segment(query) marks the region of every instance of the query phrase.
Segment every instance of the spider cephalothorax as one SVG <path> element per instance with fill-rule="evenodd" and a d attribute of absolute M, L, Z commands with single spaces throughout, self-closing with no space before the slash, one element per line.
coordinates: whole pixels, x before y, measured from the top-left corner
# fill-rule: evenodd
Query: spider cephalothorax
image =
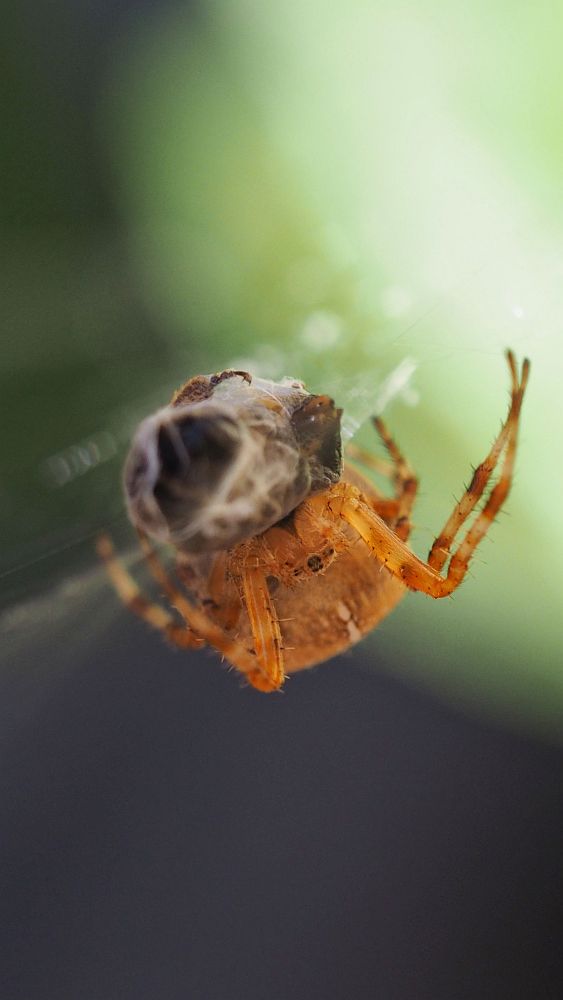
<path fill-rule="evenodd" d="M 348 458 L 385 474 L 394 483 L 393 497 L 384 497 L 353 463 L 341 468 L 340 412 L 328 396 L 308 394 L 302 383 L 288 379 L 276 384 L 231 370 L 212 376 L 195 376 L 174 395 L 171 404 L 145 420 L 138 429 L 125 468 L 125 491 L 129 511 L 151 570 L 181 620 L 145 598 L 115 555 L 109 537 L 102 536 L 98 545 L 118 593 L 133 610 L 182 648 L 211 644 L 260 691 L 279 690 L 286 674 L 318 663 L 354 644 L 388 614 L 409 588 L 437 598 L 451 594 L 464 578 L 470 559 L 505 500 L 511 486 L 521 406 L 529 374 L 529 362 L 525 359 L 520 374 L 510 350 L 511 401 L 508 415 L 485 460 L 476 469 L 468 487 L 433 544 L 427 562 L 420 560 L 407 545 L 418 480 L 378 417 L 373 423 L 391 460 L 389 464 L 349 445 Z M 175 546 L 178 583 L 163 565 L 149 541 L 149 536 Z M 466 534 L 454 545 L 458 533 L 480 502 L 499 463 L 500 475 Z"/>

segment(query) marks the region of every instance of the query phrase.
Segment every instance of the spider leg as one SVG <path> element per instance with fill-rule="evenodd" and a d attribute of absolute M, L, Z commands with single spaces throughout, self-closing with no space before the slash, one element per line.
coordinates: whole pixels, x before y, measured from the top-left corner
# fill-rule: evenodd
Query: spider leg
<path fill-rule="evenodd" d="M 218 621 L 225 630 L 230 631 L 236 627 L 242 610 L 242 606 L 238 592 L 234 585 L 227 586 L 227 577 L 228 561 L 226 552 L 219 552 L 215 559 L 207 584 L 207 592 L 214 605 L 213 617 Z"/>
<path fill-rule="evenodd" d="M 261 567 L 245 567 L 241 574 L 241 582 L 244 600 L 253 636 L 258 668 L 247 674 L 248 681 L 259 690 L 267 693 L 281 688 L 285 678 L 281 634 L 277 614 L 269 593 L 266 575 Z"/>
<path fill-rule="evenodd" d="M 349 442 L 346 447 L 346 459 L 350 458 L 354 461 L 359 463 L 381 475 L 387 479 L 392 479 L 394 474 L 394 467 L 391 463 L 384 460 L 375 455 L 353 442 Z"/>
<path fill-rule="evenodd" d="M 482 537 L 507 496 L 511 484 L 516 446 L 518 423 L 521 406 L 529 375 L 529 360 L 525 360 L 522 367 L 522 372 L 519 378 L 514 356 L 511 351 L 506 351 L 511 377 L 511 400 L 508 415 L 487 456 L 475 470 L 470 484 L 435 540 L 429 553 L 428 564 L 440 571 L 449 557 L 452 542 L 465 521 L 475 508 L 485 489 L 503 451 L 506 446 L 505 458 L 499 482 L 493 490 L 485 507 L 456 554 L 456 561 L 463 557 L 465 552 L 471 553 Z"/>
<path fill-rule="evenodd" d="M 448 576 L 461 582 L 473 552 L 485 535 L 509 493 L 512 482 L 517 444 L 518 426 L 522 401 L 529 377 L 530 363 L 526 358 L 523 364 L 521 377 L 518 389 L 514 389 L 511 407 L 505 426 L 508 426 L 506 449 L 499 480 L 492 490 L 482 510 L 452 556 L 448 569 Z M 507 354 L 513 380 L 513 385 L 517 383 L 517 374 L 514 356 L 511 351 Z"/>
<path fill-rule="evenodd" d="M 396 444 L 383 420 L 379 417 L 373 417 L 372 422 L 378 434 L 392 461 L 394 471 L 393 478 L 395 489 L 395 495 L 400 504 L 398 519 L 409 517 L 416 498 L 418 487 L 418 480 L 414 471 Z"/>
<path fill-rule="evenodd" d="M 187 625 L 218 651 L 253 683 L 253 679 L 256 673 L 256 657 L 250 652 L 235 638 L 230 638 L 221 626 L 217 624 L 204 612 L 191 603 L 182 591 L 173 582 L 167 575 L 156 552 L 147 538 L 140 533 L 140 539 L 146 558 L 156 577 L 166 583 L 165 589 L 170 601 L 183 617 Z"/>
<path fill-rule="evenodd" d="M 347 445 L 346 462 L 344 469 L 345 480 L 350 469 L 365 482 L 364 493 L 375 512 L 388 523 L 395 523 L 400 513 L 400 501 L 395 498 L 385 497 L 371 480 L 367 481 L 357 465 L 360 463 L 379 472 L 389 478 L 394 474 L 390 463 L 382 462 L 380 469 L 378 458 L 352 444 Z"/>
<path fill-rule="evenodd" d="M 390 572 L 412 590 L 420 590 L 435 597 L 446 596 L 455 587 L 450 587 L 448 580 L 441 577 L 439 573 L 421 560 L 413 553 L 393 528 L 386 524 L 381 517 L 376 514 L 359 490 L 347 483 L 340 483 L 324 496 L 325 502 L 323 514 L 341 519 L 353 527 L 364 541 L 376 559 Z"/>
<path fill-rule="evenodd" d="M 194 606 L 168 576 L 156 553 L 144 535 L 140 538 L 147 561 L 155 577 L 163 587 L 170 601 L 183 617 L 188 629 L 176 624 L 168 613 L 142 596 L 135 582 L 115 554 L 111 541 L 107 535 L 102 535 L 98 542 L 98 552 L 104 561 L 115 589 L 126 605 L 140 617 L 161 631 L 177 645 L 186 648 L 194 645 L 199 647 L 206 643 L 213 647 L 245 675 L 252 674 L 256 671 L 256 659 L 242 644 L 226 635 L 222 628 L 210 619 L 206 613 Z"/>
<path fill-rule="evenodd" d="M 211 600 L 218 610 L 214 617 L 218 618 L 220 626 L 228 630 L 235 627 L 241 610 L 241 606 L 237 594 L 234 600 L 225 600 L 225 586 L 226 558 L 225 553 L 220 552 L 214 562 L 207 584 L 207 591 Z M 170 575 L 157 556 L 145 533 L 137 529 L 139 540 L 145 559 L 154 578 L 163 590 L 172 605 L 176 606 L 176 599 L 179 594 L 185 600 L 183 593 L 174 582 Z"/>
<path fill-rule="evenodd" d="M 238 643 L 229 641 L 222 627 L 218 626 L 205 615 L 207 623 L 207 641 L 221 652 L 243 672 L 251 685 L 264 692 L 270 692 L 281 687 L 285 678 L 281 648 L 281 637 L 276 612 L 270 597 L 264 572 L 258 567 L 244 568 L 241 579 L 242 588 L 255 646 L 256 660 Z M 183 594 L 171 580 L 147 538 L 139 531 L 139 537 L 145 556 L 154 576 L 164 589 L 170 601 L 189 623 L 189 616 L 204 614 L 189 603 Z M 221 580 L 224 591 L 228 560 L 225 554 L 221 553 L 216 560 L 208 584 L 209 597 L 219 605 L 221 594 L 219 590 Z M 235 626 L 241 611 L 241 602 L 229 601 L 224 608 L 225 628 Z M 250 658 L 251 669 L 241 665 L 241 653 L 245 661 Z"/>
<path fill-rule="evenodd" d="M 157 630 L 162 632 L 169 641 L 181 648 L 194 648 L 202 646 L 204 642 L 201 638 L 175 621 L 173 617 L 156 603 L 145 597 L 132 577 L 116 554 L 112 542 L 108 535 L 102 534 L 97 542 L 97 552 L 104 562 L 109 576 L 118 595 L 126 606 L 140 618 Z"/>
<path fill-rule="evenodd" d="M 391 458 L 390 462 L 376 456 L 352 442 L 347 445 L 346 454 L 347 456 L 369 468 L 393 482 L 395 489 L 395 497 L 412 506 L 415 498 L 418 484 L 416 476 L 410 465 L 396 444 L 381 417 L 372 417 L 372 422 L 386 450 Z"/>
<path fill-rule="evenodd" d="M 412 525 L 408 515 L 404 513 L 401 501 L 397 500 L 384 500 L 380 501 L 370 498 L 370 505 L 376 514 L 393 527 L 395 534 L 402 540 L 406 542 L 411 532 Z"/>
<path fill-rule="evenodd" d="M 374 496 L 365 496 L 369 501 L 372 508 L 385 522 L 395 524 L 401 513 L 401 500 Z"/>
<path fill-rule="evenodd" d="M 508 358 L 513 384 L 511 408 L 505 426 L 499 436 L 501 440 L 500 453 L 506 445 L 506 452 L 499 481 L 490 493 L 483 509 L 451 557 L 445 578 L 438 572 L 446 560 L 437 560 L 439 568 L 429 560 L 426 564 L 414 554 L 396 532 L 377 515 L 358 489 L 348 483 L 339 483 L 321 497 L 327 514 L 342 519 L 356 529 L 377 559 L 409 588 L 422 591 L 436 598 L 447 596 L 457 588 L 465 576 L 471 556 L 484 536 L 506 497 L 511 486 L 517 440 L 518 423 L 522 401 L 529 375 L 529 361 L 525 359 L 519 381 L 513 354 L 508 351 Z M 466 502 L 467 511 L 458 524 L 458 530 L 479 499 L 471 495 Z M 492 470 L 487 473 L 479 493 L 481 497 Z M 464 497 L 458 506 L 464 504 Z"/>
<path fill-rule="evenodd" d="M 376 496 L 368 498 L 374 511 L 388 523 L 393 523 L 397 535 L 403 540 L 407 540 L 411 529 L 410 516 L 416 497 L 418 486 L 418 480 L 412 468 L 394 441 L 381 417 L 373 417 L 372 422 L 391 460 L 390 462 L 383 460 L 354 444 L 348 445 L 347 454 L 367 467 L 393 481 L 395 497 L 392 499 Z"/>

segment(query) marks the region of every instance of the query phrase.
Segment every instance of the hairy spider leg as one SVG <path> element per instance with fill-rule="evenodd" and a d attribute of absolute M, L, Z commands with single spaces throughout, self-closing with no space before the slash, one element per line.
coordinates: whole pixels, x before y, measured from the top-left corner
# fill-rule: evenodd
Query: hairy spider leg
<path fill-rule="evenodd" d="M 256 673 L 256 658 L 235 639 L 228 637 L 220 626 L 214 623 L 206 613 L 192 605 L 176 585 L 171 581 L 158 557 L 146 539 L 142 544 L 148 564 L 159 583 L 163 586 L 171 602 L 183 617 L 188 628 L 176 624 L 171 617 L 158 605 L 148 600 L 141 594 L 137 585 L 116 554 L 109 536 L 103 534 L 98 541 L 97 550 L 104 561 L 113 584 L 118 594 L 126 605 L 141 618 L 160 631 L 173 643 L 181 648 L 198 647 L 206 643 L 212 646 L 252 682 L 251 675 Z"/>
<path fill-rule="evenodd" d="M 236 627 L 243 607 L 238 590 L 234 586 L 228 586 L 228 552 L 220 551 L 215 558 L 207 584 L 207 594 L 213 605 L 213 617 L 226 631 L 230 631 Z"/>
<path fill-rule="evenodd" d="M 396 444 L 381 417 L 373 417 L 372 422 L 392 461 L 394 470 L 394 477 L 395 495 L 399 505 L 396 517 L 395 529 L 397 536 L 405 542 L 410 533 L 410 515 L 416 498 L 418 487 L 418 480 L 414 471 Z"/>
<path fill-rule="evenodd" d="M 362 465 L 375 471 L 389 479 L 393 478 L 393 468 L 391 464 L 380 460 L 366 450 L 354 444 L 348 444 L 346 451 L 346 460 L 343 475 L 345 481 L 347 477 L 347 471 L 351 470 L 359 476 L 364 477 L 357 465 Z M 396 498 L 386 498 L 370 479 L 369 484 L 370 490 L 369 501 L 376 513 L 388 523 L 396 523 L 400 510 L 400 501 Z"/>
<path fill-rule="evenodd" d="M 280 689 L 285 679 L 283 641 L 275 600 L 270 595 L 269 578 L 280 580 L 288 587 L 299 586 L 307 576 L 313 576 L 315 571 L 308 566 L 308 558 L 315 554 L 326 565 L 331 563 L 338 552 L 346 551 L 350 543 L 341 527 L 327 519 L 320 523 L 314 506 L 309 498 L 299 505 L 293 513 L 293 533 L 276 526 L 240 544 L 228 556 L 227 575 L 236 581 L 250 622 L 258 669 L 248 677 L 249 682 L 263 692 Z"/>
<path fill-rule="evenodd" d="M 410 516 L 416 497 L 418 486 L 418 480 L 414 471 L 396 444 L 385 423 L 380 417 L 372 417 L 372 423 L 392 461 L 388 462 L 353 444 L 348 446 L 347 453 L 354 459 L 387 478 L 393 481 L 395 498 L 391 499 L 383 497 L 369 498 L 369 503 L 378 515 L 388 523 L 392 523 L 398 536 L 405 542 L 411 531 Z"/>
<path fill-rule="evenodd" d="M 529 378 L 530 364 L 528 359 L 524 359 L 519 386 L 515 358 L 509 350 L 507 354 L 513 380 L 513 393 L 510 411 L 506 421 L 507 431 L 506 449 L 499 479 L 490 494 L 483 508 L 453 555 L 448 570 L 448 576 L 459 576 L 460 582 L 465 572 L 471 555 L 482 539 L 502 506 L 510 490 L 513 477 L 518 435 L 519 419 L 523 398 Z M 471 503 L 471 511 L 475 505 L 476 501 Z"/>
<path fill-rule="evenodd" d="M 198 648 L 204 643 L 197 635 L 187 630 L 184 626 L 177 623 L 171 615 L 156 603 L 146 598 L 141 592 L 139 587 L 116 554 L 112 541 L 107 534 L 103 534 L 97 540 L 96 547 L 98 554 L 104 562 L 109 576 L 117 593 L 125 605 L 136 615 L 158 631 L 162 632 L 168 641 L 181 648 Z"/>
<path fill-rule="evenodd" d="M 500 479 L 491 492 L 484 507 L 452 556 L 444 578 L 434 566 L 419 559 L 397 535 L 373 510 L 359 489 L 348 483 L 340 483 L 314 500 L 323 505 L 320 515 L 342 519 L 356 529 L 376 558 L 395 576 L 411 589 L 421 591 L 435 598 L 440 598 L 449 595 L 459 586 L 467 571 L 469 561 L 475 549 L 484 536 L 507 495 L 511 486 L 517 440 L 518 423 L 522 401 L 528 379 L 530 364 L 527 358 L 523 364 L 521 377 L 518 383 L 514 356 L 508 351 L 508 359 L 513 381 L 513 396 L 507 424 L 508 430 L 503 438 L 506 448 Z M 476 504 L 472 501 L 466 518 Z"/>
<path fill-rule="evenodd" d="M 486 507 L 482 512 L 481 519 L 487 509 L 487 516 L 481 521 L 479 538 L 472 544 L 473 549 L 487 529 L 489 523 L 498 511 L 508 493 L 511 483 L 517 438 L 517 426 L 523 397 L 528 380 L 530 365 L 528 359 L 524 360 L 520 380 L 513 352 L 509 350 L 506 354 L 511 376 L 511 401 L 508 415 L 486 458 L 475 468 L 471 482 L 433 543 L 428 558 L 428 564 L 440 571 L 449 557 L 452 542 L 466 519 L 471 514 L 482 495 L 505 447 L 507 450 L 500 481 L 492 492 Z"/>
<path fill-rule="evenodd" d="M 346 444 L 346 458 L 364 465 L 387 479 L 392 479 L 394 475 L 395 471 L 393 464 L 373 454 L 353 441 Z"/>
<path fill-rule="evenodd" d="M 281 649 L 281 638 L 275 610 L 269 596 L 265 574 L 257 567 L 245 567 L 242 574 L 242 584 L 245 604 L 249 618 L 255 649 L 255 658 L 235 639 L 229 639 L 222 627 L 218 625 L 206 614 L 191 604 L 166 571 L 147 537 L 139 531 L 141 546 L 155 579 L 160 583 L 172 605 L 180 612 L 188 624 L 206 641 L 220 652 L 242 672 L 249 683 L 260 691 L 269 692 L 279 689 L 285 679 Z M 222 573 L 224 586 L 228 563 L 226 555 L 221 553 L 211 578 L 213 592 L 218 597 L 219 578 Z M 203 628 L 196 624 L 198 617 Z"/>
<path fill-rule="evenodd" d="M 255 687 L 265 693 L 280 689 L 285 679 L 282 646 L 282 640 L 277 613 L 269 593 L 266 575 L 261 567 L 244 567 L 241 576 L 241 580 L 245 604 L 251 627 L 258 666 L 254 671 L 247 675 L 248 681 Z"/>

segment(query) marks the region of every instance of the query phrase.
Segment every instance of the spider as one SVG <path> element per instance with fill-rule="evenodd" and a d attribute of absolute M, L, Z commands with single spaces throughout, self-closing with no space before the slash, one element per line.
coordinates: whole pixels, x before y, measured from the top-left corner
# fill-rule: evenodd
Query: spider
<path fill-rule="evenodd" d="M 98 547 L 116 591 L 129 608 L 179 648 L 213 647 L 257 689 L 268 693 L 282 688 L 286 675 L 322 662 L 356 643 L 386 617 L 409 589 L 440 598 L 452 594 L 464 579 L 470 559 L 505 500 L 511 487 L 521 406 L 531 367 L 526 358 L 519 372 L 512 350 L 506 353 L 512 386 L 509 411 L 496 439 L 433 544 L 425 563 L 407 546 L 418 480 L 379 416 L 371 419 L 388 456 L 386 462 L 351 444 L 348 463 L 342 468 L 339 411 L 330 397 L 308 393 L 303 383 L 289 379 L 275 383 L 233 370 L 189 379 L 174 395 L 170 404 L 144 420 L 136 432 L 123 474 L 127 506 L 149 568 L 177 615 L 147 599 L 116 555 L 109 536 L 100 536 Z M 175 548 L 177 581 L 163 564 L 152 541 L 170 543 Z M 393 485 L 393 496 L 384 496 L 360 470 L 361 465 L 384 474 Z M 454 546 L 456 538 L 483 496 L 498 463 L 501 474 L 470 526 Z"/>

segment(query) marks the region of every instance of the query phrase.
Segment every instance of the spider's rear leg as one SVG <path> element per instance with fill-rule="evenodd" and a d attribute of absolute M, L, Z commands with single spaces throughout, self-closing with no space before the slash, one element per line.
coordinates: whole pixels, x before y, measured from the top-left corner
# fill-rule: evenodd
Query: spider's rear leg
<path fill-rule="evenodd" d="M 256 659 L 242 644 L 228 636 L 221 627 L 210 619 L 206 613 L 193 605 L 169 576 L 156 553 L 144 535 L 140 537 L 146 560 L 155 578 L 163 588 L 171 603 L 184 619 L 187 627 L 176 624 L 170 615 L 157 605 L 142 596 L 136 583 L 115 554 L 111 541 L 107 535 L 102 535 L 98 542 L 98 552 L 104 561 L 115 589 L 126 605 L 141 618 L 165 634 L 166 638 L 182 648 L 195 646 L 200 647 L 206 643 L 213 647 L 243 674 L 252 675 L 256 670 Z"/>
<path fill-rule="evenodd" d="M 201 637 L 199 644 L 204 641 L 211 645 L 244 674 L 251 685 L 264 692 L 270 692 L 281 687 L 285 678 L 283 663 L 281 636 L 275 610 L 269 594 L 265 573 L 257 566 L 245 566 L 240 577 L 244 599 L 252 631 L 255 648 L 255 656 L 236 640 L 229 638 L 221 624 L 217 624 L 209 616 L 191 603 L 169 575 L 146 536 L 139 531 L 140 543 L 151 572 L 166 594 L 170 602 L 181 614 L 189 627 Z M 220 579 L 222 575 L 224 591 L 226 574 L 230 572 L 229 559 L 221 554 L 213 569 L 208 588 L 212 596 L 219 597 Z M 234 608 L 231 603 L 223 609 L 231 624 L 235 625 L 241 609 L 240 602 Z M 245 546 L 252 548 L 252 541 Z"/>
<path fill-rule="evenodd" d="M 520 377 L 512 351 L 506 351 L 511 377 L 511 400 L 508 415 L 486 458 L 475 470 L 470 484 L 432 545 L 428 559 L 428 564 L 439 571 L 448 559 L 454 538 L 481 498 L 504 449 L 506 453 L 499 482 L 492 492 L 484 509 L 455 555 L 456 561 L 464 558 L 463 553 L 469 550 L 469 556 L 483 536 L 507 496 L 511 485 L 517 438 L 518 424 L 521 406 L 529 375 L 530 363 L 525 358 Z"/>
<path fill-rule="evenodd" d="M 196 634 L 174 620 L 172 616 L 155 602 L 145 597 L 136 583 L 115 552 L 113 544 L 108 535 L 104 534 L 99 537 L 96 547 L 98 553 L 104 562 L 109 576 L 118 595 L 126 606 L 136 615 L 155 629 L 163 633 L 166 639 L 180 648 L 200 648 L 205 642 Z"/>
<path fill-rule="evenodd" d="M 186 621 L 187 625 L 219 652 L 255 685 L 253 679 L 256 674 L 256 658 L 235 638 L 230 638 L 221 626 L 213 621 L 206 613 L 191 603 L 185 595 L 168 576 L 157 554 L 146 537 L 140 534 L 143 551 L 156 579 L 161 582 L 170 601 Z M 273 687 L 261 687 L 260 690 L 273 690 Z"/>

